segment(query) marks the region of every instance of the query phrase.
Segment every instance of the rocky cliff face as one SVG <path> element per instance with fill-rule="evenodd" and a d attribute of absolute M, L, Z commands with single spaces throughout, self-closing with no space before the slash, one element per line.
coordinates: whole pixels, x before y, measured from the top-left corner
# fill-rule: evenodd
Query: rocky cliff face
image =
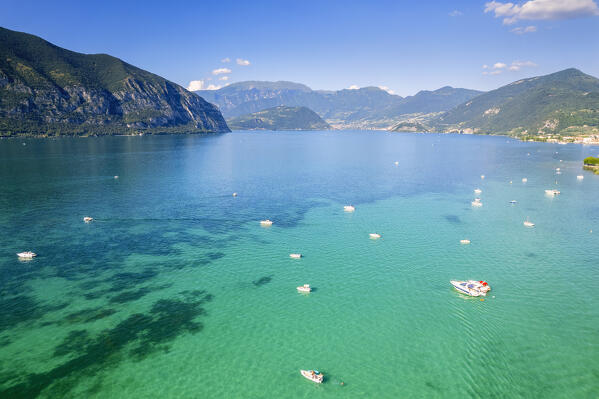
<path fill-rule="evenodd" d="M 72 52 L 53 45 L 37 37 L 0 28 L 0 135 L 32 134 L 36 135 L 59 134 L 124 134 L 142 131 L 151 133 L 170 132 L 225 132 L 229 130 L 225 121 L 217 108 L 200 97 L 167 80 L 107 55 L 88 55 Z"/>

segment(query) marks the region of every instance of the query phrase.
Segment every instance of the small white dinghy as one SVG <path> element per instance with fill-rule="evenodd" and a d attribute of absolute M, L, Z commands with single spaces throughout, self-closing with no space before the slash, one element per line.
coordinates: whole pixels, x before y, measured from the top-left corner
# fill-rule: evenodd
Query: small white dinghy
<path fill-rule="evenodd" d="M 318 371 L 316 370 L 300 370 L 301 375 L 310 380 L 316 383 L 322 383 L 323 381 L 324 375 Z"/>
<path fill-rule="evenodd" d="M 31 251 L 24 251 L 26 252 L 17 253 L 17 256 L 22 259 L 32 259 L 37 256 L 37 254 Z"/>
<path fill-rule="evenodd" d="M 491 289 L 487 282 L 483 281 L 468 280 L 466 281 L 454 280 L 450 280 L 451 285 L 459 292 L 467 295 L 475 297 L 482 296 L 486 296 L 487 292 Z"/>
<path fill-rule="evenodd" d="M 463 239 L 459 241 L 461 242 L 459 243 L 466 245 L 471 243 L 471 241 L 467 239 Z"/>
<path fill-rule="evenodd" d="M 309 284 L 305 284 L 302 286 L 298 286 L 297 289 L 299 292 L 303 292 L 307 293 L 311 292 L 311 288 Z"/>
<path fill-rule="evenodd" d="M 235 192 L 231 195 L 234 197 L 237 197 L 238 193 L 237 195 L 237 192 Z"/>
<path fill-rule="evenodd" d="M 270 226 L 274 223 L 271 220 L 267 219 L 265 220 L 260 221 L 260 225 L 263 226 Z"/>
<path fill-rule="evenodd" d="M 485 179 L 485 175 L 481 175 L 481 177 L 480 175 L 481 179 Z"/>
<path fill-rule="evenodd" d="M 471 202 L 471 205 L 475 207 L 482 207 L 483 204 L 482 203 L 480 198 L 475 198 L 475 200 Z"/>
<path fill-rule="evenodd" d="M 554 189 L 547 189 L 546 191 L 545 189 L 545 194 L 549 196 L 556 196 L 562 193 L 558 190 Z"/>
<path fill-rule="evenodd" d="M 475 194 L 481 194 L 482 192 L 482 190 L 478 188 L 477 187 L 474 191 Z"/>
<path fill-rule="evenodd" d="M 535 224 L 527 219 L 527 221 L 526 219 L 523 223 L 523 225 L 526 227 L 534 227 L 535 225 Z"/>
<path fill-rule="evenodd" d="M 369 236 L 371 239 L 377 239 L 381 237 L 381 235 L 377 233 L 370 233 Z"/>
<path fill-rule="evenodd" d="M 352 205 L 348 205 L 344 206 L 344 211 L 347 212 L 353 212 L 355 211 L 355 207 Z"/>
<path fill-rule="evenodd" d="M 578 175 L 577 178 L 577 180 L 583 180 L 584 178 L 584 176 L 582 175 Z"/>
<path fill-rule="evenodd" d="M 298 253 L 293 253 L 289 255 L 289 257 L 294 259 L 298 259 L 302 257 L 302 255 Z"/>
<path fill-rule="evenodd" d="M 85 216 L 83 219 L 83 220 L 85 223 L 89 223 L 89 222 L 93 221 L 93 218 L 88 216 Z"/>
<path fill-rule="evenodd" d="M 527 182 L 527 178 L 522 178 L 522 182 L 525 183 Z"/>
<path fill-rule="evenodd" d="M 396 166 L 400 164 L 399 163 L 398 161 L 394 161 L 396 162 L 394 163 Z"/>

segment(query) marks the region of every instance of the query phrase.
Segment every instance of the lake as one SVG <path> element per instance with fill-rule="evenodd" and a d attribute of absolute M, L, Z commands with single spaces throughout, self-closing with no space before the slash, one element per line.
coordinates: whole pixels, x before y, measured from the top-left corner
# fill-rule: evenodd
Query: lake
<path fill-rule="evenodd" d="M 446 398 L 450 397 L 597 398 L 599 394 L 599 177 L 581 169 L 583 157 L 599 154 L 599 147 L 521 142 L 504 137 L 351 131 L 327 132 L 239 132 L 210 136 L 163 136 L 0 140 L 0 398 L 89 398 Z M 484 301 L 456 293 L 449 279 L 487 280 L 492 288 Z M 315 384 L 301 377 L 298 370 L 315 368 L 325 373 L 325 384 Z M 39 254 L 32 261 L 20 261 L 15 253 L 30 250 Z M 295 287 L 308 283 L 315 289 L 309 294 L 299 294 Z M 543 190 L 556 188 L 562 193 L 549 198 Z M 357 207 L 353 214 L 342 211 L 348 203 Z M 272 219 L 272 227 L 261 227 L 259 220 Z M 481 197 L 482 207 L 470 206 L 476 196 Z M 532 229 L 522 225 L 527 218 L 536 224 Z M 289 253 L 302 253 L 302 259 L 289 259 Z M 369 239 L 369 232 L 382 234 L 379 240 Z M 83 216 L 93 216 L 94 222 L 84 223 Z"/>

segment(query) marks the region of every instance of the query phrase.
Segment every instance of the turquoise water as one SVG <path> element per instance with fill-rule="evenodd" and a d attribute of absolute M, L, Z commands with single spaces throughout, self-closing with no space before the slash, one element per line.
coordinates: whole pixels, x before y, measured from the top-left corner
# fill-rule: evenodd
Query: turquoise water
<path fill-rule="evenodd" d="M 595 398 L 599 396 L 599 176 L 580 170 L 583 157 L 599 154 L 599 147 L 518 142 L 502 137 L 402 134 L 357 131 L 296 133 L 238 132 L 216 136 L 160 136 L 0 141 L 0 397 L 85 398 L 399 398 L 495 397 L 500 398 Z M 485 301 L 460 295 L 448 285 L 454 279 L 487 279 L 493 289 Z M 300 368 L 319 368 L 326 376 L 325 383 L 317 386 L 299 375 Z M 27 262 L 19 261 L 14 253 L 32 249 L 39 257 Z M 295 287 L 308 282 L 316 289 L 308 295 L 297 294 Z M 481 188 L 482 208 L 470 207 L 476 187 Z M 543 190 L 558 187 L 562 194 L 549 198 Z M 269 218 L 275 222 L 271 228 L 260 227 L 259 220 Z M 343 213 L 343 204 L 355 204 L 355 213 Z M 521 225 L 527 217 L 537 225 L 532 229 Z M 289 259 L 291 252 L 303 253 L 303 259 Z M 383 235 L 379 240 L 368 239 L 373 231 Z M 94 223 L 82 223 L 83 216 L 95 217 Z M 466 237 L 472 244 L 459 245 Z"/>

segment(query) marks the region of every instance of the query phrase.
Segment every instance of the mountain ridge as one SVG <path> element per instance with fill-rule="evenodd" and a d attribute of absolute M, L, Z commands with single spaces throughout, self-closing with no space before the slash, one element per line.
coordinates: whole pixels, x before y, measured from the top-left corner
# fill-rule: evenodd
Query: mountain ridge
<path fill-rule="evenodd" d="M 137 132 L 160 133 L 191 132 L 225 132 L 229 130 L 219 110 L 213 105 L 172 82 L 106 54 L 84 54 L 64 49 L 34 35 L 10 30 L 0 27 L 0 135 L 107 134 L 127 134 Z"/>
<path fill-rule="evenodd" d="M 227 121 L 230 128 L 238 130 L 271 130 L 275 131 L 288 130 L 325 130 L 332 127 L 321 118 L 313 111 L 306 107 L 296 107 L 278 106 L 253 113 L 232 118 Z"/>

